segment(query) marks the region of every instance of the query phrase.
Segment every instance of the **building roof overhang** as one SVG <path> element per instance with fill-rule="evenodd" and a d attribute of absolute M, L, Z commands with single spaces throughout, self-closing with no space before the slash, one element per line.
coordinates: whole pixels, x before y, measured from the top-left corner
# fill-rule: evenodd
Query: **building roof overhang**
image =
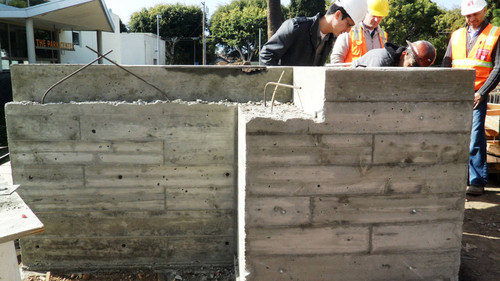
<path fill-rule="evenodd" d="M 114 32 L 114 26 L 107 8 L 103 0 L 65 0 L 63 1 L 54 1 L 26 8 L 18 8 L 2 5 L 0 7 L 0 20 L 3 20 L 24 25 L 27 18 L 33 19 L 33 23 L 36 28 L 71 30 L 97 30 L 110 32 Z"/>

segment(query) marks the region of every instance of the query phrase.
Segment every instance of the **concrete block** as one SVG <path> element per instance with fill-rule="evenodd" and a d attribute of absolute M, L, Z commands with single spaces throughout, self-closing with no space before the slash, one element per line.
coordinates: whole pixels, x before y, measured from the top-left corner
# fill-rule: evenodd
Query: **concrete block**
<path fill-rule="evenodd" d="M 168 187 L 166 189 L 166 209 L 170 210 L 185 209 L 234 209 L 236 200 L 235 195 L 235 191 L 233 185 L 225 186 L 194 187 L 193 187 L 188 183 L 183 184 L 185 185 Z"/>
<path fill-rule="evenodd" d="M 44 269 L 77 270 L 82 268 L 89 269 L 118 268 L 128 265 L 133 264 L 137 266 L 144 266 L 162 262 L 165 263 L 164 254 L 166 252 L 167 242 L 166 238 L 158 237 L 117 237 L 71 238 L 40 238 L 37 236 L 29 236 L 21 240 L 23 261 L 23 265 L 30 270 Z M 80 262 L 75 263 L 76 259 Z"/>
<path fill-rule="evenodd" d="M 375 135 L 374 144 L 374 163 L 447 163 L 451 162 L 458 163 L 463 163 L 468 161 L 469 153 L 469 136 L 462 133 L 444 133 L 440 134 L 415 134 L 393 135 Z"/>
<path fill-rule="evenodd" d="M 193 136 L 201 134 L 234 134 L 234 123 L 230 119 L 228 123 L 224 118 L 219 118 L 213 122 L 195 117 L 188 120 L 188 117 L 172 118 L 163 119 L 163 116 L 136 116 L 132 113 L 126 116 L 117 115 L 101 116 L 81 116 L 81 129 L 82 139 L 94 141 L 120 140 L 133 141 L 149 141 L 155 139 L 176 135 L 181 131 L 185 134 L 188 133 Z"/>
<path fill-rule="evenodd" d="M 319 165 L 311 166 L 307 165 L 301 166 L 279 166 L 263 167 L 258 165 L 256 166 L 247 166 L 246 185 L 247 194 L 254 196 L 258 195 L 275 196 L 296 196 L 326 194 L 381 194 L 385 191 L 386 179 L 382 178 L 384 175 L 378 175 L 379 178 L 363 176 L 361 167 L 345 166 L 335 166 Z"/>
<path fill-rule="evenodd" d="M 458 280 L 458 272 L 460 261 L 459 250 L 449 252 L 408 252 L 400 254 L 358 255 L 325 255 L 303 256 L 258 256 L 250 258 L 247 265 L 250 273 L 245 280 L 252 281 L 286 281 L 290 280 L 305 281 L 348 281 L 371 280 L 392 280 L 397 281 L 420 280 L 439 280 L 443 281 Z"/>
<path fill-rule="evenodd" d="M 404 101 L 432 102 L 451 101 L 470 101 L 474 91 L 474 72 L 466 69 L 434 68 L 421 69 L 411 68 L 368 68 L 364 69 L 356 68 L 330 68 L 326 70 L 325 101 L 372 101 L 376 102 L 383 101 L 395 101 L 399 102 Z"/>
<path fill-rule="evenodd" d="M 310 123 L 309 132 L 311 134 L 354 133 L 371 133 L 375 134 L 386 133 L 403 133 L 434 132 L 438 133 L 447 132 L 456 132 L 469 133 L 471 122 L 472 109 L 469 102 L 430 103 L 426 102 L 355 102 L 339 103 L 325 102 L 325 117 L 326 119 L 324 123 Z M 445 106 L 448 110 L 442 110 Z"/>
<path fill-rule="evenodd" d="M 308 197 L 247 197 L 246 224 L 247 228 L 251 228 L 259 226 L 296 226 L 310 223 L 311 213 L 311 199 Z"/>
<path fill-rule="evenodd" d="M 319 228 L 281 228 L 277 229 L 255 228 L 251 228 L 247 229 L 246 241 L 247 249 L 247 259 L 256 255 L 281 255 L 279 254 L 293 255 L 312 254 L 310 255 L 325 254 L 366 253 L 369 249 L 369 227 L 321 227 Z"/>
<path fill-rule="evenodd" d="M 290 119 L 285 121 L 279 120 L 273 120 L 265 118 L 256 118 L 249 121 L 246 125 L 246 132 L 256 134 L 265 134 L 272 133 L 270 134 L 280 133 L 303 134 L 308 132 L 308 129 L 310 121 L 301 119 Z"/>
<path fill-rule="evenodd" d="M 165 138 L 165 156 L 165 162 L 171 165 L 200 165 L 221 164 L 232 165 L 235 160 L 235 137 L 231 134 L 211 134 L 195 135 L 184 134 L 182 137 L 178 135 Z"/>
<path fill-rule="evenodd" d="M 340 223 L 344 222 L 352 224 L 375 223 L 410 222 L 425 221 L 451 220 L 460 221 L 462 218 L 462 207 L 464 203 L 463 195 L 456 194 L 447 196 L 429 195 L 403 195 L 381 196 L 350 196 L 328 197 L 315 197 L 313 202 L 314 210 L 313 208 L 312 221 L 316 224 L 330 224 L 335 222 Z"/>
<path fill-rule="evenodd" d="M 90 212 L 86 211 L 70 212 L 41 212 L 36 215 L 44 222 L 45 228 L 44 232 L 36 237 L 52 238 L 65 237 L 81 238 L 90 237 L 152 237 L 157 236 L 180 237 L 205 236 L 209 235 L 216 236 L 232 236 L 234 232 L 235 214 L 234 210 L 206 210 L 164 211 L 136 211 L 125 210 L 121 211 L 94 211 Z"/>
<path fill-rule="evenodd" d="M 373 194 L 422 193 L 446 193 L 463 192 L 465 188 L 466 176 L 465 172 L 467 168 L 467 164 L 449 164 L 445 165 L 417 165 L 385 166 L 361 165 L 357 167 L 352 166 L 300 166 L 278 167 L 249 167 L 246 184 L 247 194 L 254 195 L 298 196 L 307 195 Z"/>
<path fill-rule="evenodd" d="M 247 161 L 249 165 L 289 165 L 289 163 L 294 163 L 294 165 L 335 164 L 349 164 L 370 163 L 372 156 L 372 135 L 291 135 L 287 134 L 285 135 L 251 135 L 247 136 Z M 293 142 L 297 139 L 296 143 Z"/>
<path fill-rule="evenodd" d="M 97 155 L 98 163 L 105 164 L 118 164 L 116 165 L 133 163 L 139 165 L 143 164 L 145 165 L 149 164 L 153 165 L 156 164 L 160 165 L 164 163 L 164 158 L 162 154 L 138 154 L 134 153 L 134 154 L 130 153 L 124 154 L 106 154 L 102 153 Z"/>
<path fill-rule="evenodd" d="M 96 157 L 93 153 L 75 152 L 20 152 L 22 153 L 13 154 L 11 157 L 12 161 L 20 165 L 36 165 L 34 164 L 43 165 L 88 165 L 96 163 Z"/>
<path fill-rule="evenodd" d="M 26 165 L 28 166 L 15 166 L 15 169 L 12 169 L 13 180 L 15 184 L 20 184 L 19 189 L 30 188 L 41 189 L 49 187 L 56 188 L 65 188 L 82 187 L 84 184 L 84 178 L 83 167 L 74 165 L 52 166 L 48 165 L 38 166 L 39 165 L 32 166 Z"/>
<path fill-rule="evenodd" d="M 232 265 L 234 260 L 234 236 L 227 236 L 217 237 L 211 236 L 209 237 L 170 238 L 168 240 L 168 244 L 166 254 L 166 259 L 169 264 L 186 265 L 191 266 L 195 263 L 206 265 Z"/>
<path fill-rule="evenodd" d="M 21 140 L 44 141 L 78 140 L 80 139 L 80 128 L 79 117 L 75 115 L 61 115 L 57 114 L 51 115 L 10 115 L 9 110 L 9 106 L 7 103 L 6 108 L 6 119 L 8 139 L 9 143 Z"/>
<path fill-rule="evenodd" d="M 234 170 L 233 166 L 223 165 L 201 166 L 151 166 L 147 165 L 143 166 L 124 165 L 120 166 L 86 166 L 85 171 L 86 187 L 146 187 L 150 186 L 185 187 L 207 187 L 230 186 L 234 185 Z"/>
<path fill-rule="evenodd" d="M 272 81 L 277 82 L 282 72 L 286 71 L 280 83 L 292 84 L 293 69 L 288 67 L 225 66 L 125 66 L 128 70 L 136 74 L 163 91 L 166 95 L 158 91 L 149 85 L 113 65 L 92 65 L 69 80 L 54 88 L 47 96 L 45 100 L 48 103 L 64 102 L 101 101 L 134 101 L 140 99 L 144 101 L 167 100 L 180 99 L 190 101 L 200 99 L 206 101 L 212 101 L 229 100 L 238 102 L 259 101 L 263 99 L 263 90 L 266 83 Z M 80 65 L 30 65 L 11 67 L 13 94 L 14 101 L 33 101 L 40 102 L 45 90 L 64 77 L 82 66 Z M 279 88 L 277 94 L 277 101 L 291 101 L 291 90 L 287 88 Z M 27 77 L 38 77 L 35 83 Z"/>
<path fill-rule="evenodd" d="M 372 253 L 391 252 L 405 252 L 413 250 L 453 249 L 460 249 L 462 230 L 462 221 L 458 220 L 454 222 L 445 222 L 409 225 L 405 224 L 397 225 L 388 225 L 374 226 L 372 236 Z"/>
<path fill-rule="evenodd" d="M 122 141 L 124 142 L 112 141 L 102 141 L 104 142 L 97 141 L 93 142 L 73 141 L 17 141 L 9 146 L 9 151 L 17 153 L 20 152 L 105 152 L 128 153 L 161 153 L 163 150 L 163 141 L 146 141 L 142 142 L 138 141 L 134 142 Z"/>
<path fill-rule="evenodd" d="M 100 210 L 118 211 L 127 210 L 149 210 L 153 211 L 164 210 L 165 202 L 165 195 L 163 187 L 152 186 L 150 187 L 138 187 L 128 188 L 104 187 L 94 188 L 90 187 L 70 188 L 65 189 L 48 187 L 41 189 L 31 188 L 27 188 L 17 191 L 30 207 L 36 212 L 53 211 L 68 211 L 87 210 L 85 211 Z"/>

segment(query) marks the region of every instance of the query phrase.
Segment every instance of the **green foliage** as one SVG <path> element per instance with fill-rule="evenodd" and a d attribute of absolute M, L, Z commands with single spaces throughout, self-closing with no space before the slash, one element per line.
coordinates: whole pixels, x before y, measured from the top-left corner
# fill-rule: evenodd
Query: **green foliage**
<path fill-rule="evenodd" d="M 11 6 L 19 8 L 26 8 L 28 5 L 28 0 L 9 0 L 11 1 L 4 0 L 0 0 L 0 4 L 7 4 L 8 1 L 8 5 Z M 30 6 L 33 6 L 41 4 L 48 2 L 48 0 L 30 0 Z"/>
<path fill-rule="evenodd" d="M 500 26 L 500 9 L 496 9 L 492 11 L 492 16 L 491 23 L 496 26 Z"/>
<path fill-rule="evenodd" d="M 326 11 L 325 8 L 325 0 L 291 0 L 290 5 L 290 15 L 293 19 L 293 17 L 306 16 L 313 16 L 320 12 L 324 13 Z"/>
<path fill-rule="evenodd" d="M 433 2 L 429 0 L 390 0 L 390 11 L 388 16 L 382 21 L 381 26 L 388 34 L 388 41 L 401 45 L 406 45 L 406 40 L 412 41 L 422 40 L 426 40 L 432 43 L 435 47 L 437 51 L 437 58 L 435 65 L 440 64 L 441 60 L 445 53 L 450 34 L 447 32 L 451 32 L 456 25 L 458 19 L 463 20 L 450 11 L 450 15 L 440 8 Z"/>
<path fill-rule="evenodd" d="M 180 4 L 160 4 L 148 9 L 143 8 L 141 11 L 132 13 L 129 25 L 130 32 L 142 32 L 157 33 L 157 15 L 161 15 L 160 22 L 160 36 L 166 40 L 167 48 L 167 64 L 193 64 L 193 49 L 199 48 L 201 48 L 200 41 L 195 42 L 195 47 L 193 48 L 193 37 L 197 37 L 201 38 L 202 34 L 202 23 L 203 13 L 201 7 L 193 6 L 187 6 Z M 197 55 L 201 59 L 201 55 Z"/>
<path fill-rule="evenodd" d="M 211 17 L 210 26 L 211 34 L 213 38 L 213 42 L 221 46 L 226 54 L 236 51 L 239 53 L 241 59 L 250 61 L 258 48 L 258 41 L 259 28 L 261 28 L 263 37 L 264 37 L 267 29 L 267 23 L 266 0 L 234 0 L 226 6 L 220 6 Z M 265 42 L 265 38 L 261 40 Z"/>

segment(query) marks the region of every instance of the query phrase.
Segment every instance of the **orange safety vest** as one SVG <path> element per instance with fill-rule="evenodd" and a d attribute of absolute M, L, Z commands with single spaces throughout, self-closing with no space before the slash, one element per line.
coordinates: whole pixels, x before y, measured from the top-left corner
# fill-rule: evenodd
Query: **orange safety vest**
<path fill-rule="evenodd" d="M 492 25 L 488 24 L 486 28 L 482 31 L 473 47 L 470 51 L 468 55 L 466 54 L 467 34 L 466 28 L 462 28 L 456 31 L 452 35 L 452 68 L 471 68 L 476 70 L 475 91 L 478 91 L 485 82 L 493 69 L 493 63 L 492 52 L 500 36 L 500 28 Z"/>
<path fill-rule="evenodd" d="M 356 27 L 352 28 L 349 34 L 349 42 L 350 48 L 348 53 L 345 59 L 345 62 L 351 62 L 354 60 L 358 59 L 362 56 L 367 53 L 367 49 L 363 31 L 361 29 L 361 25 Z M 384 47 L 385 41 L 386 43 L 387 34 L 384 30 L 380 33 L 379 31 L 379 36 L 381 47 Z"/>

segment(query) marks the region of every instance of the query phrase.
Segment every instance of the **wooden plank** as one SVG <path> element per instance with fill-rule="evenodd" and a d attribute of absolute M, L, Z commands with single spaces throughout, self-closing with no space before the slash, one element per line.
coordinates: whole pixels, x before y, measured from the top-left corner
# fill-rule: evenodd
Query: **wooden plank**
<path fill-rule="evenodd" d="M 494 143 L 488 142 L 487 145 L 487 152 L 488 154 L 492 154 L 496 156 L 500 156 L 500 147 L 499 145 Z"/>
<path fill-rule="evenodd" d="M 4 243 L 22 237 L 38 233 L 43 232 L 44 226 L 40 220 L 36 216 L 16 192 L 9 195 L 4 195 L 0 196 L 0 243 Z"/>

